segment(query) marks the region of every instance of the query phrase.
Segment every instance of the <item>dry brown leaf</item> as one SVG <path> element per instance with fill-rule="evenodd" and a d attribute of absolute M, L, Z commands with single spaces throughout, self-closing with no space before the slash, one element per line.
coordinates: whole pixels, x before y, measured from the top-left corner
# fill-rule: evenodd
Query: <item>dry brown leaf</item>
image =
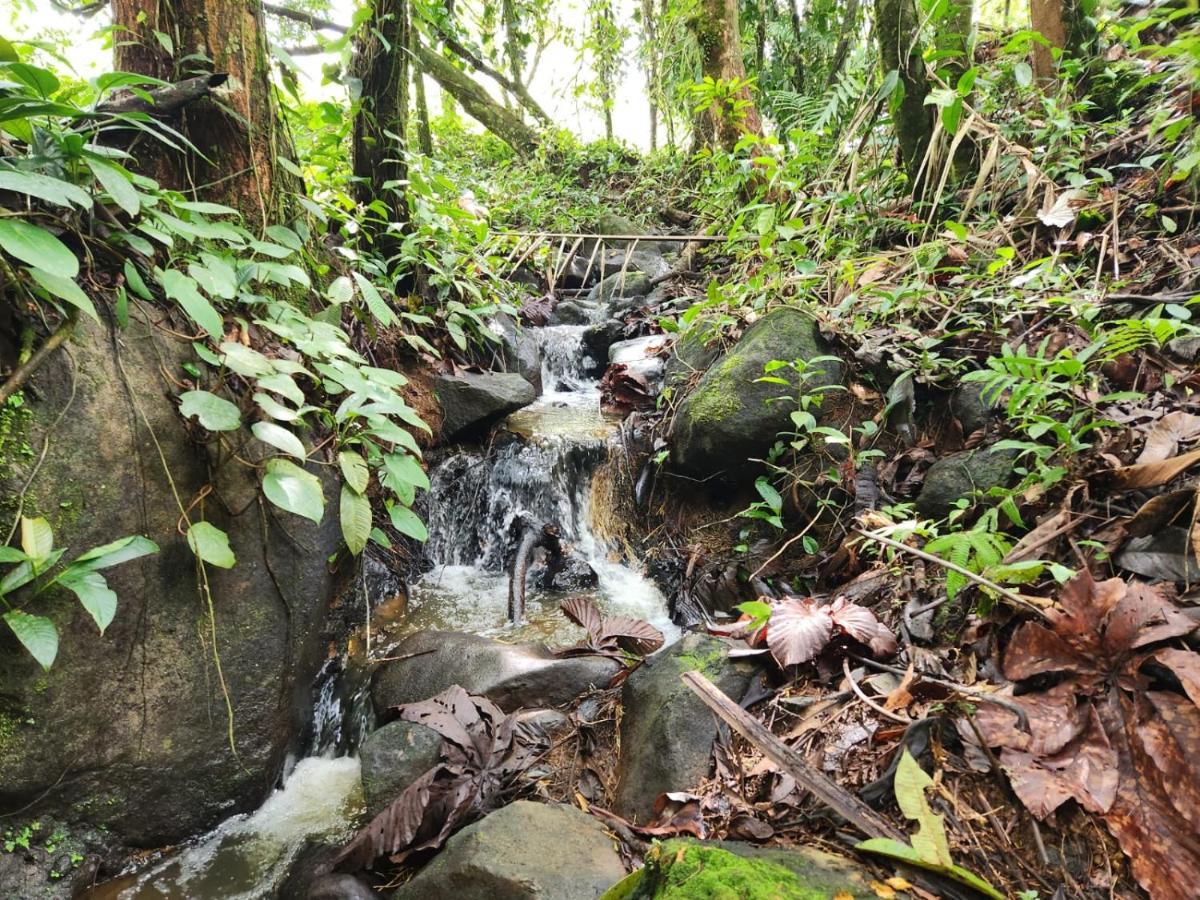
<path fill-rule="evenodd" d="M 1176 455 L 1180 443 L 1200 436 L 1200 416 L 1181 411 L 1175 411 L 1166 414 L 1154 422 L 1147 433 L 1142 451 L 1134 464 L 1144 464 L 1166 460 Z"/>
<path fill-rule="evenodd" d="M 909 690 L 914 679 L 915 671 L 915 663 L 910 661 L 906 671 L 899 685 L 889 693 L 884 702 L 884 708 L 890 711 L 906 708 L 912 701 L 912 696 Z"/>
<path fill-rule="evenodd" d="M 1160 493 L 1143 504 L 1126 524 L 1125 529 L 1130 537 L 1143 537 L 1153 534 L 1174 521 L 1192 500 L 1195 494 L 1192 488 Z"/>
<path fill-rule="evenodd" d="M 1200 449 L 1182 455 L 1159 461 L 1120 467 L 1103 474 L 1102 478 L 1110 487 L 1120 490 L 1130 490 L 1154 487 L 1167 483 L 1200 460 Z"/>

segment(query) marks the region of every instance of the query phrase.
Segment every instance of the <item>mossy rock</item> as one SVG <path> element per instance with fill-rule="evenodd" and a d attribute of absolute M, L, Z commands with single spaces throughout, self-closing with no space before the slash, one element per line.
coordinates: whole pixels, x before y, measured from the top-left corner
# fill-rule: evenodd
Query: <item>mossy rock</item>
<path fill-rule="evenodd" d="M 701 479 L 723 474 L 728 480 L 741 480 L 755 470 L 746 460 L 765 457 L 780 433 L 792 429 L 790 414 L 797 408 L 794 399 L 800 391 L 809 392 L 841 383 L 844 367 L 834 359 L 814 364 L 803 384 L 789 367 L 771 374 L 792 381 L 791 386 L 761 382 L 766 364 L 774 360 L 812 362 L 820 357 L 830 357 L 831 351 L 819 334 L 817 323 L 809 315 L 792 308 L 780 308 L 768 314 L 746 330 L 740 341 L 720 360 L 708 370 L 682 404 L 674 423 L 672 461 L 678 470 Z"/>
<path fill-rule="evenodd" d="M 849 861 L 812 848 L 758 847 L 733 841 L 703 842 L 677 838 L 657 845 L 646 854 L 645 866 L 610 888 L 600 900 L 827 900 L 849 898 L 866 900 L 875 896 L 863 871 Z"/>
<path fill-rule="evenodd" d="M 970 497 L 976 493 L 1007 485 L 1011 480 L 1019 450 L 986 448 L 950 455 L 938 461 L 928 470 L 916 502 L 917 511 L 925 518 L 942 519 L 951 511 L 958 500 Z"/>

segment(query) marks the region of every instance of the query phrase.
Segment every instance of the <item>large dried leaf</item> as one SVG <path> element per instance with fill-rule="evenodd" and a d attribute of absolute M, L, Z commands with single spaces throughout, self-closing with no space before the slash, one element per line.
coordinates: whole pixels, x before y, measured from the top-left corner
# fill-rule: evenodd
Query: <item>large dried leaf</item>
<path fill-rule="evenodd" d="M 665 640 L 663 633 L 646 621 L 629 616 L 603 617 L 593 600 L 584 596 L 578 596 L 563 602 L 560 607 L 566 616 L 587 631 L 587 640 L 557 652 L 563 655 L 594 653 L 603 655 L 618 656 L 622 652 L 640 655 L 649 655 L 661 647 Z"/>
<path fill-rule="evenodd" d="M 1165 484 L 1193 465 L 1200 461 L 1200 449 L 1186 454 L 1159 461 L 1120 467 L 1105 474 L 1104 479 L 1110 487 L 1120 490 L 1144 489 Z"/>
<path fill-rule="evenodd" d="M 1181 411 L 1169 412 L 1154 422 L 1147 433 L 1143 449 L 1134 463 L 1140 465 L 1163 461 L 1176 455 L 1180 443 L 1200 436 L 1200 416 Z"/>
<path fill-rule="evenodd" d="M 562 602 L 560 608 L 567 618 L 584 629 L 590 636 L 600 632 L 602 617 L 596 604 L 591 598 L 584 596 L 576 596 Z"/>
<path fill-rule="evenodd" d="M 813 659 L 827 646 L 833 635 L 833 621 L 829 609 L 808 598 L 787 598 L 773 606 L 767 633 L 767 644 L 777 663 L 782 667 L 806 663 Z"/>
<path fill-rule="evenodd" d="M 1153 658 L 1171 670 L 1179 680 L 1185 692 L 1195 705 L 1200 706 L 1200 655 L 1195 652 L 1168 648 L 1159 650 L 1153 654 Z"/>
<path fill-rule="evenodd" d="M 1012 689 L 1006 688 L 996 693 L 997 698 L 1018 706 L 1025 712 L 1028 730 L 1022 727 L 1016 714 L 1009 707 L 982 701 L 974 718 L 981 734 L 990 746 L 1030 752 L 1037 756 L 1056 754 L 1082 733 L 1087 724 L 1086 707 L 1079 703 L 1074 681 L 1066 681 L 1044 692 L 1013 696 Z"/>
<path fill-rule="evenodd" d="M 1073 799 L 1090 812 L 1102 814 L 1108 811 L 1114 802 L 1118 784 L 1117 758 L 1094 710 L 1089 708 L 1087 729 L 1075 740 L 1052 755 L 1006 749 L 1001 752 L 1001 764 L 1010 778 L 1014 791 L 1025 806 L 1039 819 L 1044 819 L 1069 799 Z"/>

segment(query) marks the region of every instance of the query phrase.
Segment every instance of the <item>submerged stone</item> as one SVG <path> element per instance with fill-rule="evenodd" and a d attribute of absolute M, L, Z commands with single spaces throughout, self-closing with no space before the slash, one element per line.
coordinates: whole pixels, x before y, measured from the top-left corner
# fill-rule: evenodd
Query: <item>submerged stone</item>
<path fill-rule="evenodd" d="M 706 372 L 681 406 L 673 428 L 672 460 L 677 468 L 690 475 L 704 479 L 721 473 L 733 480 L 751 471 L 746 460 L 765 456 L 781 433 L 792 429 L 791 414 L 796 408 L 796 395 L 840 384 L 843 368 L 819 334 L 814 318 L 798 310 L 784 307 L 773 311 L 749 327 L 735 346 Z M 789 380 L 790 386 L 762 382 L 765 366 L 772 361 L 800 361 L 809 367 L 803 380 L 789 367 L 777 370 L 771 375 Z"/>
<path fill-rule="evenodd" d="M 731 841 L 700 842 L 687 839 L 674 839 L 654 846 L 646 855 L 644 868 L 637 870 L 605 893 L 602 900 L 764 900 L 828 900 L 835 897 L 867 900 L 876 896 L 862 870 L 849 861 L 813 848 L 758 847 Z"/>
<path fill-rule="evenodd" d="M 430 864 L 391 896 L 398 900 L 593 900 L 626 874 L 614 843 L 598 820 L 570 806 L 517 801 L 492 813 L 454 835 Z"/>

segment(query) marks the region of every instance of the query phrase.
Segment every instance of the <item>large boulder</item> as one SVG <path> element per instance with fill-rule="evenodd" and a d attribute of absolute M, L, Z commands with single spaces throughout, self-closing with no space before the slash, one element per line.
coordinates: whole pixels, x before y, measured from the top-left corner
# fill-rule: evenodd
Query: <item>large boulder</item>
<path fill-rule="evenodd" d="M 954 454 L 940 459 L 928 469 L 916 502 L 916 509 L 924 517 L 938 519 L 945 517 L 960 499 L 972 497 L 976 492 L 985 492 L 993 488 L 1006 486 L 1012 478 L 1018 450 L 986 448 Z"/>
<path fill-rule="evenodd" d="M 647 821 L 660 792 L 693 790 L 709 773 L 712 745 L 717 733 L 716 717 L 679 677 L 686 671 L 700 671 L 721 690 L 736 700 L 742 696 L 755 672 L 752 664 L 730 660 L 722 643 L 714 638 L 693 632 L 652 657 L 630 675 L 623 688 L 620 739 L 621 752 L 614 808 L 621 815 Z"/>
<path fill-rule="evenodd" d="M 381 713 L 392 706 L 429 699 L 456 683 L 472 694 L 486 696 L 505 711 L 531 707 L 558 706 L 567 703 L 591 687 L 606 687 L 622 666 L 612 659 L 596 656 L 557 657 L 541 644 L 508 644 L 478 635 L 444 632 L 422 632 L 410 636 L 399 645 L 394 654 L 402 658 L 386 663 L 377 674 L 372 689 L 372 697 L 376 710 Z"/>
<path fill-rule="evenodd" d="M 97 826 L 125 845 L 161 846 L 204 830 L 234 813 L 255 807 L 269 794 L 310 708 L 308 689 L 321 662 L 320 624 L 334 587 L 325 562 L 341 543 L 335 510 L 319 525 L 261 504 L 256 471 L 190 437 L 174 401 L 177 381 L 188 377 L 182 366 L 196 359 L 190 345 L 153 324 L 162 314 L 133 304 L 128 327 L 118 330 L 82 319 L 69 351 L 53 358 L 34 376 L 21 416 L 2 423 L 39 454 L 9 456 L 0 465 L 0 521 L 11 522 L 23 484 L 34 477 L 23 497 L 23 514 L 48 518 L 58 546 L 70 547 L 66 558 L 128 534 L 143 534 L 160 545 L 160 552 L 103 572 L 120 601 L 115 618 L 102 636 L 75 598 L 55 589 L 35 598 L 30 609 L 54 619 L 61 636 L 58 657 L 45 673 L 4 628 L 0 637 L 0 809 L 23 811 L 7 824 L 54 814 L 71 827 Z M 237 563 L 232 569 L 208 568 L 201 583 L 191 551 L 177 532 L 181 503 L 228 534 Z M 252 457 L 263 449 L 251 440 L 243 450 Z M 232 706 L 232 724 L 226 724 L 226 701 Z"/>
<path fill-rule="evenodd" d="M 780 433 L 792 427 L 790 417 L 796 403 L 779 397 L 795 397 L 799 392 L 837 385 L 842 379 L 842 365 L 835 360 L 813 361 L 820 357 L 830 357 L 830 349 L 820 336 L 816 322 L 803 311 L 783 307 L 768 314 L 747 329 L 739 342 L 719 361 L 708 370 L 682 404 L 674 423 L 672 461 L 678 469 L 700 479 L 722 474 L 733 480 L 748 471 L 745 460 L 765 456 Z M 789 362 L 799 360 L 812 364 L 802 382 L 790 368 L 780 369 L 771 374 L 791 381 L 791 387 L 758 381 L 764 376 L 764 365 L 774 360 Z"/>
<path fill-rule="evenodd" d="M 607 275 L 588 292 L 587 299 L 589 303 L 597 305 L 608 304 L 633 298 L 645 297 L 652 290 L 651 276 L 639 271 L 628 270 L 623 272 L 619 270 Z"/>
<path fill-rule="evenodd" d="M 404 721 L 397 721 L 386 725 L 369 734 L 360 748 L 361 774 L 367 817 L 372 818 L 380 812 L 420 776 L 439 763 L 443 738 L 435 730 L 422 725 Z"/>
<path fill-rule="evenodd" d="M 517 801 L 492 813 L 452 836 L 435 859 L 392 896 L 396 900 L 595 900 L 626 873 L 612 839 L 598 820 L 570 806 Z"/>
<path fill-rule="evenodd" d="M 702 842 L 678 837 L 655 846 L 646 854 L 644 867 L 634 872 L 604 895 L 603 900 L 641 900 L 645 898 L 675 899 L 728 897 L 740 900 L 814 900 L 818 898 L 846 898 L 850 900 L 873 900 L 879 895 L 871 888 L 871 879 L 863 869 L 847 859 L 807 846 L 783 847 L 761 847 L 734 841 Z"/>
<path fill-rule="evenodd" d="M 443 411 L 443 435 L 448 440 L 481 435 L 507 415 L 532 403 L 537 398 L 537 391 L 524 377 L 515 373 L 485 372 L 438 376 L 434 383 L 434 390 Z"/>
<path fill-rule="evenodd" d="M 540 348 L 536 339 L 527 328 L 522 328 L 512 317 L 502 313 L 494 317 L 490 327 L 501 339 L 501 348 L 506 371 L 515 372 L 531 384 L 539 394 L 542 389 L 542 364 Z"/>

